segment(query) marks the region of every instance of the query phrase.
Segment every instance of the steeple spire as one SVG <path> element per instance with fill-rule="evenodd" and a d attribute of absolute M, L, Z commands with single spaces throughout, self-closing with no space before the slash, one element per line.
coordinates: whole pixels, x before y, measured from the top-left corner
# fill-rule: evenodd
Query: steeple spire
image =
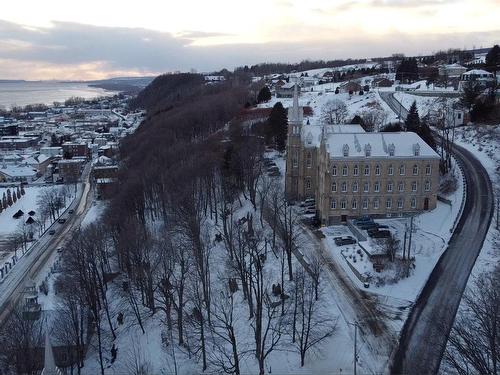
<path fill-rule="evenodd" d="M 49 334 L 48 329 L 45 336 L 44 360 L 44 367 L 42 371 L 41 375 L 62 375 L 60 369 L 56 367 L 52 346 L 50 342 Z"/>

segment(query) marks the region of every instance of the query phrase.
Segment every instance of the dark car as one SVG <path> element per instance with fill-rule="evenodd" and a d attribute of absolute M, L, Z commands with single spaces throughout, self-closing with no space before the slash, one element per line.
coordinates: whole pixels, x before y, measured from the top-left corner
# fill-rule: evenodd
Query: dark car
<path fill-rule="evenodd" d="M 351 236 L 347 236 L 345 237 L 336 237 L 335 236 L 334 241 L 337 246 L 342 246 L 347 245 L 356 244 L 356 240 L 352 237 Z"/>
<path fill-rule="evenodd" d="M 54 235 L 55 234 L 55 230 L 54 229 L 50 229 L 52 230 L 49 230 L 48 234 L 50 235 Z"/>
<path fill-rule="evenodd" d="M 73 208 L 72 210 L 71 208 L 69 211 L 68 209 L 68 214 L 73 214 L 74 212 Z"/>
<path fill-rule="evenodd" d="M 374 232 L 374 233 L 370 235 L 370 237 L 375 238 L 390 238 L 391 236 L 391 232 L 386 230 L 381 230 L 383 231 L 378 230 L 380 231 Z"/>
<path fill-rule="evenodd" d="M 379 224 L 374 222 L 370 222 L 372 223 L 365 223 L 356 225 L 361 229 L 364 230 L 367 230 L 377 228 L 379 227 Z"/>
<path fill-rule="evenodd" d="M 59 218 L 58 221 L 58 223 L 62 224 L 66 222 L 66 219 L 64 218 Z"/>
<path fill-rule="evenodd" d="M 353 223 L 356 225 L 358 225 L 372 223 L 373 223 L 373 219 L 371 217 L 365 216 L 363 216 L 361 217 L 353 220 Z"/>

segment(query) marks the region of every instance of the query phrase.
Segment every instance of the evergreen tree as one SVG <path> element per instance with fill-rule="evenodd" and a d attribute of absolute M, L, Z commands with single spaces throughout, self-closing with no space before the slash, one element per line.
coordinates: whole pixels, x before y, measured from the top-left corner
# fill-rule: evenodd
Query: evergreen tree
<path fill-rule="evenodd" d="M 285 150 L 286 145 L 287 131 L 288 122 L 287 113 L 281 102 L 277 102 L 272 109 L 268 120 L 271 133 L 274 137 L 276 144 L 277 149 L 281 152 Z"/>
<path fill-rule="evenodd" d="M 353 124 L 358 124 L 364 128 L 364 122 L 361 116 L 357 115 L 355 115 L 351 121 L 350 123 Z"/>
<path fill-rule="evenodd" d="M 402 131 L 402 128 L 400 123 L 396 122 L 397 123 L 390 123 L 386 125 L 382 128 L 381 127 L 380 132 L 398 132 Z"/>
<path fill-rule="evenodd" d="M 264 86 L 259 92 L 257 98 L 257 102 L 260 103 L 269 101 L 272 97 L 270 89 L 266 86 Z"/>
<path fill-rule="evenodd" d="M 21 196 L 20 189 L 18 185 L 16 189 L 16 193 L 18 200 Z"/>
<path fill-rule="evenodd" d="M 12 197 L 13 201 L 13 203 L 15 203 L 17 202 L 17 196 L 15 192 L 14 193 Z"/>
<path fill-rule="evenodd" d="M 3 205 L 1 199 L 0 202 L 0 214 L 3 210 Z"/>
<path fill-rule="evenodd" d="M 9 206 L 13 206 L 11 205 L 13 204 L 12 197 L 10 189 L 7 189 L 7 203 Z"/>
<path fill-rule="evenodd" d="M 6 194 L 4 191 L 2 201 L 4 209 L 5 207 L 6 209 L 8 204 L 7 201 Z"/>
<path fill-rule="evenodd" d="M 407 131 L 409 131 L 414 132 L 418 134 L 420 126 L 420 120 L 417 107 L 416 105 L 416 101 L 414 101 L 411 106 L 407 117 L 405 121 L 405 126 Z"/>
<path fill-rule="evenodd" d="M 25 194 L 24 185 L 21 184 L 21 191 L 20 189 L 21 195 L 24 195 Z"/>
<path fill-rule="evenodd" d="M 496 73 L 500 68 L 500 46 L 498 45 L 494 45 L 487 54 L 485 60 L 487 69 L 496 75 Z"/>

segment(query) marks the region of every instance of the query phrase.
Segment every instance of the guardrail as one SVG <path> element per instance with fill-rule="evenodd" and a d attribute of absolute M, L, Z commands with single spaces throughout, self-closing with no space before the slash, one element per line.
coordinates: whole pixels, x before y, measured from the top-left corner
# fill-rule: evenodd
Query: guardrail
<path fill-rule="evenodd" d="M 454 220 L 454 222 L 451 229 L 450 228 L 450 233 L 454 232 L 459 221 L 463 213 L 464 208 L 467 196 L 467 183 L 465 178 L 465 174 L 461 164 L 460 163 L 454 156 L 452 156 L 453 160 L 460 170 L 462 177 L 463 184 L 462 189 L 463 187 L 462 201 L 457 215 Z"/>
<path fill-rule="evenodd" d="M 348 219 L 347 224 L 348 227 L 355 236 L 357 238 L 358 242 L 361 241 L 367 241 L 367 239 L 357 227 L 349 220 Z"/>

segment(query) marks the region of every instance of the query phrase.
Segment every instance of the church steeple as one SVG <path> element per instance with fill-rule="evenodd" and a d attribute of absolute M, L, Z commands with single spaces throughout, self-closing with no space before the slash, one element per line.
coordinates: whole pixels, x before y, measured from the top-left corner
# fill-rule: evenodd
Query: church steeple
<path fill-rule="evenodd" d="M 48 329 L 45 336 L 44 360 L 44 367 L 42 371 L 41 375 L 62 375 L 62 373 L 58 367 L 56 366 L 52 346 L 50 342 L 49 334 Z"/>
<path fill-rule="evenodd" d="M 301 127 L 303 123 L 303 108 L 299 106 L 298 93 L 299 87 L 297 83 L 295 83 L 294 88 L 293 102 L 292 107 L 288 109 L 288 117 L 289 125 L 293 126 L 294 127 Z"/>

